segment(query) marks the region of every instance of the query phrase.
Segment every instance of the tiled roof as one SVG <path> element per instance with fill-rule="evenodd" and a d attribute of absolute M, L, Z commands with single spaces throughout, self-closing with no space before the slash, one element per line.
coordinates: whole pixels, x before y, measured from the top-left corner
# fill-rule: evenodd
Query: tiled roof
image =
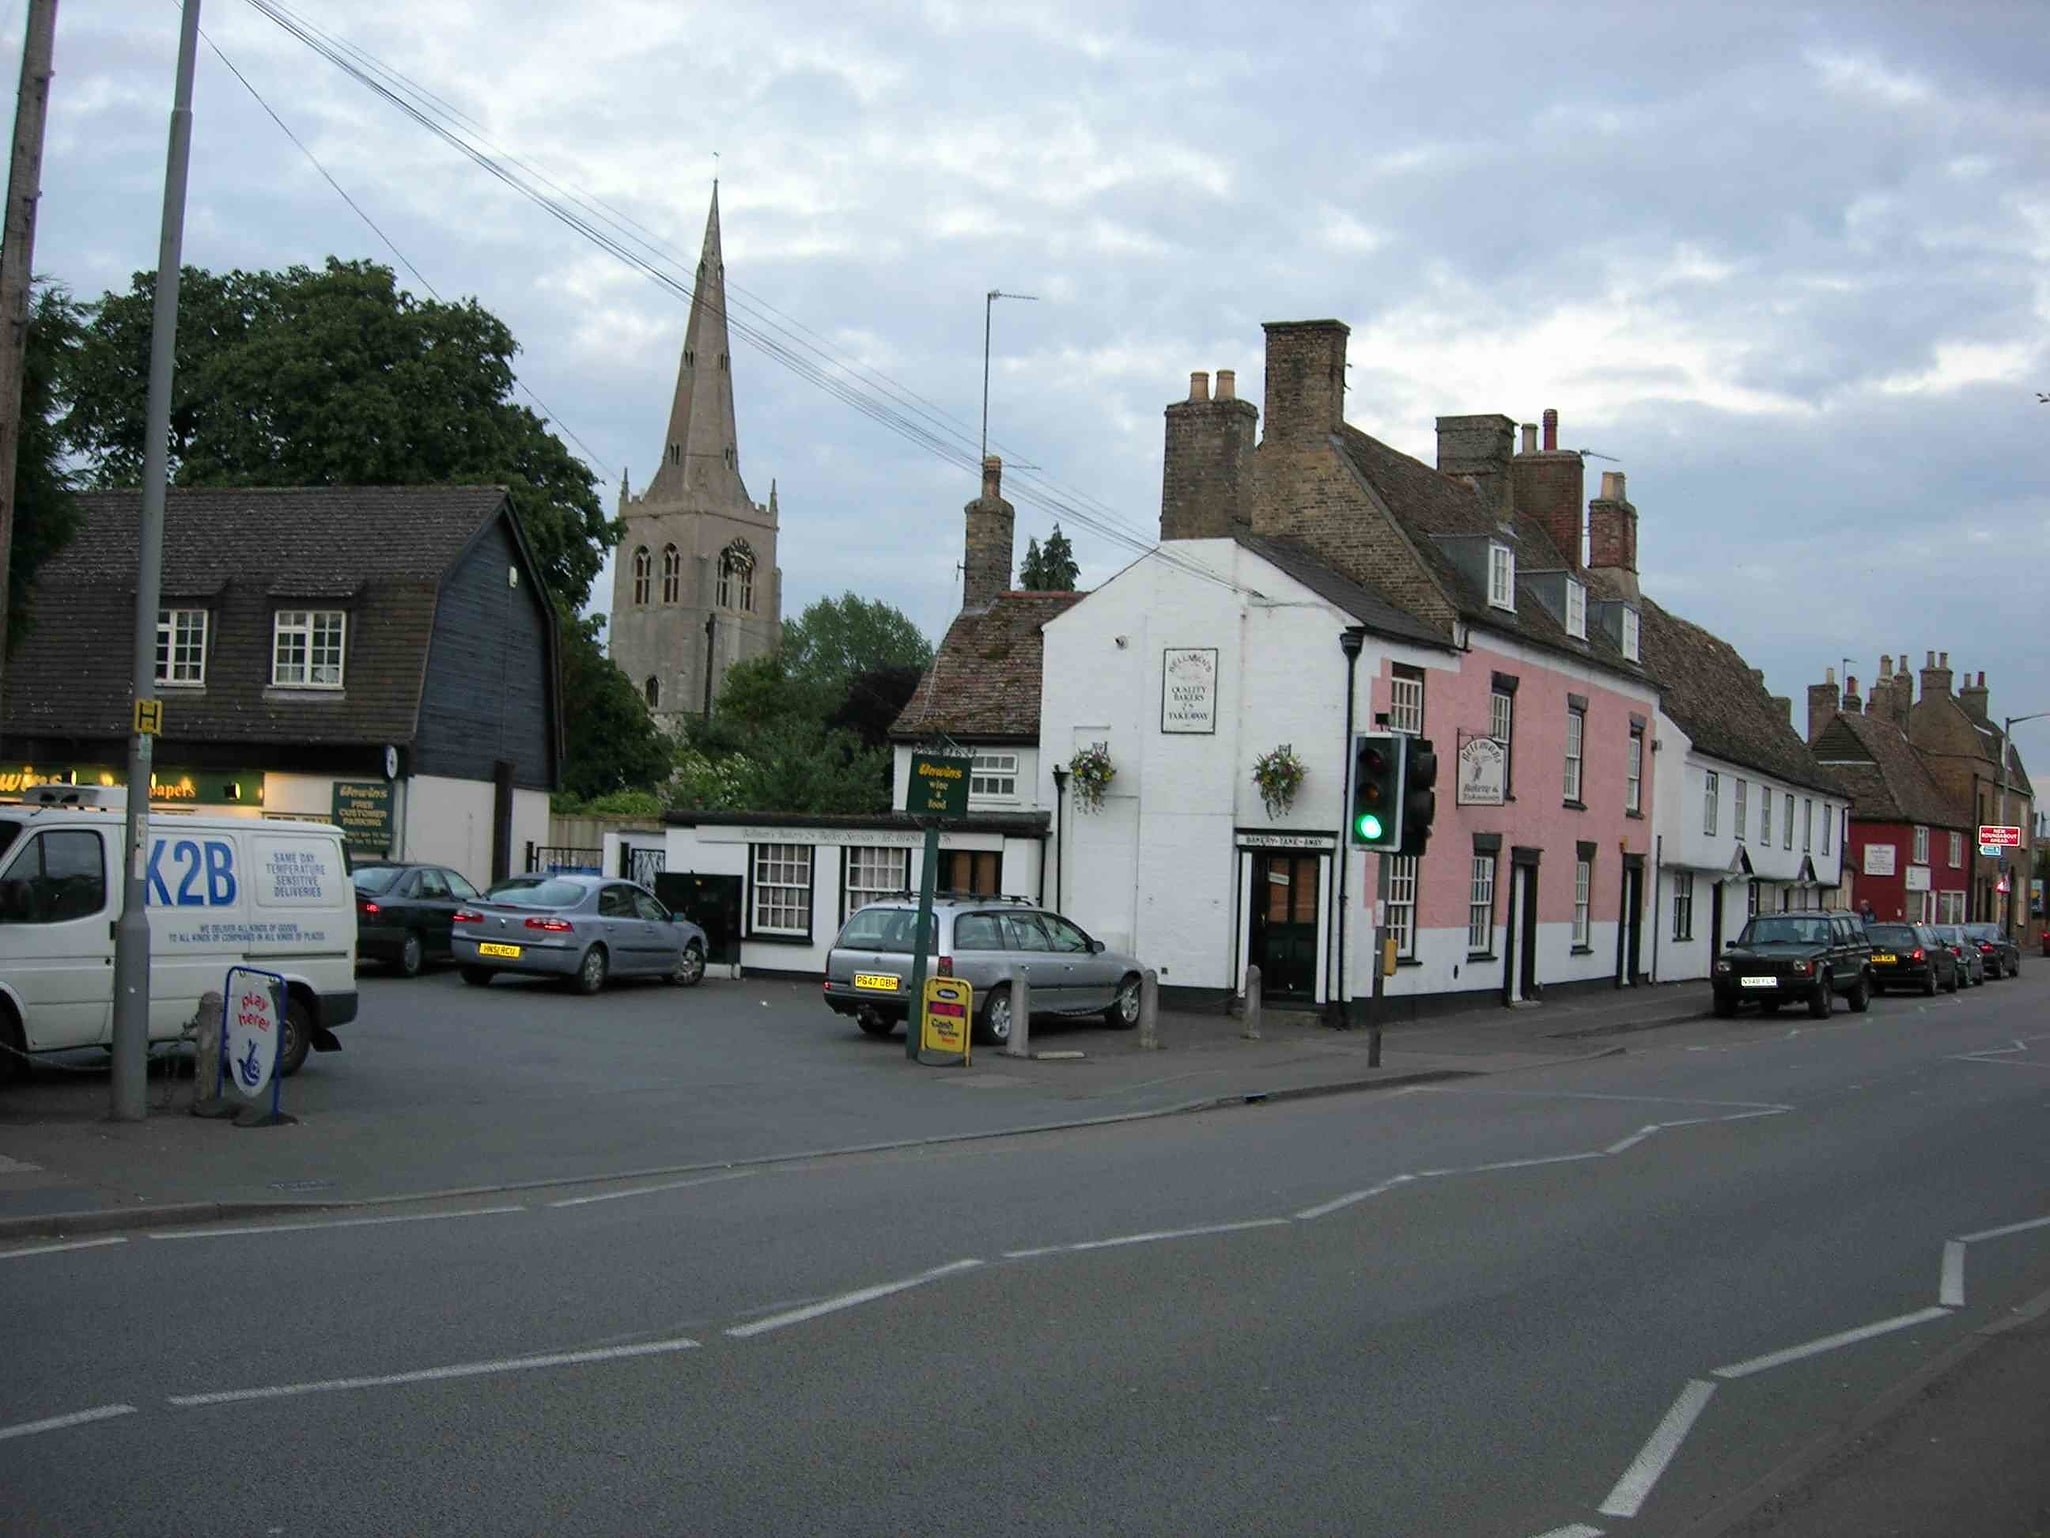
<path fill-rule="evenodd" d="M 893 739 L 916 739 L 943 733 L 958 739 L 1033 742 L 1039 731 L 1043 625 L 1087 595 L 1078 592 L 1007 591 L 985 608 L 963 611 L 955 618 L 913 696 L 890 729 Z"/>
<path fill-rule="evenodd" d="M 1383 636 L 1414 641 L 1443 648 L 1449 645 L 1449 638 L 1434 627 L 1403 610 L 1364 585 L 1333 570 L 1314 553 L 1291 541 L 1239 532 L 1233 535 L 1236 542 L 1344 611 L 1368 629 Z"/>
<path fill-rule="evenodd" d="M 1815 757 L 1846 786 L 1852 797 L 1852 815 L 1869 821 L 1903 822 L 1961 829 L 1973 826 L 1967 811 L 1952 804 L 1929 775 L 1919 756 L 1896 726 L 1876 716 L 1839 712 L 1822 731 L 1814 746 Z"/>
<path fill-rule="evenodd" d="M 282 489 L 173 488 L 166 503 L 161 591 L 164 607 L 206 607 L 210 629 L 204 690 L 162 689 L 170 739 L 201 742 L 408 743 L 413 740 L 441 582 L 471 541 L 497 516 L 512 517 L 503 487 L 318 487 Z M 125 739 L 130 723 L 131 658 L 140 492 L 114 491 L 81 495 L 82 526 L 67 547 L 41 570 L 29 605 L 35 625 L 6 670 L 4 719 L 10 739 Z M 271 613 L 291 599 L 320 600 L 349 612 L 343 692 L 339 698 L 299 696 L 270 688 Z"/>
<path fill-rule="evenodd" d="M 1347 461 L 1400 525 L 1443 590 L 1469 622 L 1627 674 L 1641 675 L 1640 666 L 1625 659 L 1616 643 L 1601 626 L 1590 624 L 1585 641 L 1568 634 L 1562 622 L 1519 581 L 1518 603 L 1513 611 L 1497 608 L 1437 542 L 1436 536 L 1511 536 L 1519 574 L 1571 570 L 1571 564 L 1536 518 L 1514 513 L 1505 521 L 1466 480 L 1450 476 L 1348 425 L 1338 435 Z"/>
<path fill-rule="evenodd" d="M 1842 795 L 1847 788 L 1821 764 L 1733 646 L 1647 599 L 1641 601 L 1641 645 L 1644 665 L 1659 688 L 1663 707 L 1701 752 L 1791 783 Z"/>

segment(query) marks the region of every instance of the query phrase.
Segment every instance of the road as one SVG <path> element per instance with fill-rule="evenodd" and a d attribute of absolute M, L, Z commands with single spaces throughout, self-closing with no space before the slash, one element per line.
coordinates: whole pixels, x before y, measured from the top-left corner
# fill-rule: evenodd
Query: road
<path fill-rule="evenodd" d="M 1938 1000 L 1885 999 L 1866 1016 L 1714 1022 L 1660 1033 L 1622 1057 L 1460 1083 L 667 1179 L 482 1197 L 374 1215 L 19 1243 L 0 1253 L 0 1528 L 19 1533 L 1287 1533 L 1561 1535 L 1674 1531 L 1703 1518 L 1971 1330 L 2050 1287 L 2050 1029 L 2043 1024 L 2050 966 L 2017 980 Z"/>

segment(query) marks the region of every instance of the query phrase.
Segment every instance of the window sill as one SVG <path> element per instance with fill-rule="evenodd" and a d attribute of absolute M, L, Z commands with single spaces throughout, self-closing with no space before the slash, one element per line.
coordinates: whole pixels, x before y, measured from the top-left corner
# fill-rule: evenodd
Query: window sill
<path fill-rule="evenodd" d="M 1580 811 L 1588 810 L 1586 804 L 1582 801 L 1575 799 L 1567 799 L 1562 802 L 1562 806 L 1567 810 Z"/>
<path fill-rule="evenodd" d="M 1399 957 L 1397 961 L 1398 968 L 1419 968 L 1423 965 L 1420 960 L 1414 957 Z"/>
<path fill-rule="evenodd" d="M 796 946 L 810 946 L 814 942 L 809 934 L 758 932 L 747 933 L 743 938 L 749 941 L 768 944 Z"/>
<path fill-rule="evenodd" d="M 203 693 L 206 686 L 204 681 L 174 681 L 159 678 L 155 681 L 154 688 L 159 691 L 186 694 Z"/>
<path fill-rule="evenodd" d="M 1569 954 L 1573 956 L 1584 956 L 1593 954 L 1592 946 L 1582 944 L 1578 944 L 1571 947 Z"/>
<path fill-rule="evenodd" d="M 1644 820 L 1644 813 L 1640 810 L 1626 810 L 1624 814 L 1627 819 L 1639 821 Z"/>
<path fill-rule="evenodd" d="M 304 685 L 285 685 L 271 684 L 264 689 L 263 697 L 266 701 L 281 702 L 332 702 L 345 700 L 346 692 L 344 686 Z"/>
<path fill-rule="evenodd" d="M 1485 962 L 1493 962 L 1499 960 L 1499 956 L 1491 951 L 1470 951 L 1466 959 L 1468 963 Z"/>

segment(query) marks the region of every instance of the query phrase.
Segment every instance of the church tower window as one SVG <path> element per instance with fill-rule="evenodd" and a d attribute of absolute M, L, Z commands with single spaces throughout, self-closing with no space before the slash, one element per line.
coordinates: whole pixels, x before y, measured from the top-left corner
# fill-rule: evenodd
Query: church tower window
<path fill-rule="evenodd" d="M 754 608 L 753 574 L 755 562 L 754 553 L 745 540 L 736 540 L 721 554 L 718 579 L 717 602 L 721 608 L 737 608 L 741 611 L 751 613 Z"/>
<path fill-rule="evenodd" d="M 644 693 L 646 704 L 652 710 L 660 708 L 660 683 L 658 678 L 651 675 L 644 682 Z"/>
<path fill-rule="evenodd" d="M 662 559 L 662 603 L 674 604 L 680 601 L 680 580 L 682 565 L 680 553 L 675 544 L 665 546 Z"/>
<path fill-rule="evenodd" d="M 635 549 L 632 559 L 632 600 L 637 606 L 649 603 L 651 581 L 652 563 L 648 547 L 642 546 Z"/>

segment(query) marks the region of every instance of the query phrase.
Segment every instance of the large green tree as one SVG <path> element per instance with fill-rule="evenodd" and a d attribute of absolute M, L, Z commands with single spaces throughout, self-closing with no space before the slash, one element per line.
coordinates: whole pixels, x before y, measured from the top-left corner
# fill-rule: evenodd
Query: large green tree
<path fill-rule="evenodd" d="M 571 803 L 657 786 L 670 774 L 675 762 L 675 742 L 652 721 L 643 698 L 620 668 L 604 652 L 597 619 L 572 619 L 559 624 L 562 656 L 561 685 L 566 754 L 562 774 L 562 793 Z"/>
<path fill-rule="evenodd" d="M 14 518 L 8 576 L 8 619 L 5 645 L 10 654 L 34 622 L 29 600 L 37 572 L 76 532 L 80 516 L 73 494 L 73 476 L 66 467 L 57 422 L 62 412 L 62 383 L 68 359 L 79 345 L 82 331 L 79 313 L 62 289 L 45 286 L 39 290 L 30 316 L 24 356 L 20 435 L 17 447 Z"/>

